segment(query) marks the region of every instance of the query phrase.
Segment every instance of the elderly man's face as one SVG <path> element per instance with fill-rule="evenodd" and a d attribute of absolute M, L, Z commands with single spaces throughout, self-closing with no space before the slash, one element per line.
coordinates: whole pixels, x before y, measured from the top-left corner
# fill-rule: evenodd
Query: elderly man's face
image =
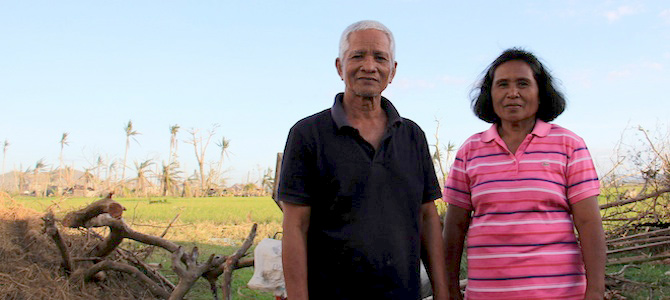
<path fill-rule="evenodd" d="M 394 77 L 396 64 L 391 55 L 390 42 L 387 36 L 381 31 L 373 29 L 369 29 L 352 32 L 349 36 L 349 47 L 342 58 L 337 58 L 336 63 L 338 73 L 345 83 L 346 89 L 346 93 L 352 93 L 357 96 L 364 97 L 375 97 L 380 96 L 382 91 L 384 90 Z"/>

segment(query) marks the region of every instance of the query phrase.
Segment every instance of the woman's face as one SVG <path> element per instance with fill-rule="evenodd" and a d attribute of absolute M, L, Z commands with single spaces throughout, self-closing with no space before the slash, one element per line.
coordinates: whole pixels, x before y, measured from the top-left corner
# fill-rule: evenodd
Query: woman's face
<path fill-rule="evenodd" d="M 517 123 L 525 121 L 535 120 L 539 105 L 539 89 L 532 70 L 528 64 L 521 60 L 512 60 L 502 64 L 495 69 L 491 93 L 494 111 L 503 123 Z"/>

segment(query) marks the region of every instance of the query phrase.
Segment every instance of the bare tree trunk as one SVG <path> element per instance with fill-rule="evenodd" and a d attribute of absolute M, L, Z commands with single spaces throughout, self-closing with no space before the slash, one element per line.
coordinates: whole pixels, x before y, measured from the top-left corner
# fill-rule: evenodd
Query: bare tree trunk
<path fill-rule="evenodd" d="M 69 254 L 67 247 L 60 234 L 60 233 L 55 225 L 55 221 L 53 213 L 50 210 L 43 218 L 45 230 L 47 234 L 53 239 L 57 246 L 63 260 L 63 266 L 65 270 L 69 275 L 73 270 L 73 264 Z"/>

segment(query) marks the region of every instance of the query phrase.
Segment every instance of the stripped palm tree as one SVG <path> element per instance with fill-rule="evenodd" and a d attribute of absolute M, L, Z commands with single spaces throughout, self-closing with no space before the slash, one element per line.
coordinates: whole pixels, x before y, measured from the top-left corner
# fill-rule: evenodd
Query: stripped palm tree
<path fill-rule="evenodd" d="M 133 129 L 133 125 L 131 120 L 129 120 L 125 128 L 124 128 L 126 135 L 126 142 L 125 151 L 122 168 L 122 172 L 121 181 L 125 180 L 125 176 L 127 157 L 129 149 L 130 142 L 130 138 L 136 135 L 142 134 Z"/>
<path fill-rule="evenodd" d="M 36 196 L 38 196 L 39 184 L 39 174 L 42 173 L 47 166 L 45 162 L 44 161 L 44 157 L 36 162 L 34 169 L 32 170 L 33 174 L 33 179 L 31 183 L 32 187 L 32 189 L 34 192 Z"/>
<path fill-rule="evenodd" d="M 170 141 L 170 145 L 168 161 L 168 165 L 172 164 L 173 158 L 176 159 L 177 153 L 176 155 L 177 149 L 177 140 L 176 136 L 180 128 L 180 126 L 176 124 L 172 126 L 170 126 L 170 132 L 171 136 Z"/>
<path fill-rule="evenodd" d="M 60 161 L 59 168 L 59 174 L 58 187 L 61 188 L 63 177 L 64 159 L 63 156 L 64 146 L 69 145 L 68 138 L 69 134 L 68 132 L 64 132 L 59 143 L 60 143 L 60 150 L 59 163 Z"/>
<path fill-rule="evenodd" d="M 116 181 L 117 170 L 118 164 L 116 160 L 114 160 L 108 165 L 107 170 L 106 179 L 106 183 L 107 189 L 111 191 L 112 189 L 112 183 Z"/>
<path fill-rule="evenodd" d="M 7 150 L 10 144 L 6 138 L 3 145 L 3 152 L 2 171 L 2 182 L 0 186 L 1 187 L 4 189 L 5 177 L 5 166 L 6 156 Z"/>
<path fill-rule="evenodd" d="M 262 178 L 261 185 L 263 189 L 266 193 L 271 194 L 273 190 L 275 178 L 274 177 L 274 172 L 271 168 L 267 168 Z"/>
<path fill-rule="evenodd" d="M 148 179 L 148 175 L 150 175 L 150 168 L 154 163 L 150 158 L 142 162 L 134 162 L 137 175 L 135 179 L 136 183 L 136 192 L 141 193 L 146 197 L 147 196 L 146 191 L 146 187 L 151 186 L 151 182 Z"/>
<path fill-rule="evenodd" d="M 449 163 L 450 163 L 452 154 L 455 150 L 456 145 L 450 142 L 445 146 L 440 143 L 439 138 L 439 130 L 440 124 L 439 120 L 435 120 L 437 124 L 435 134 L 435 144 L 430 145 L 434 147 L 434 152 L 432 156 L 433 161 L 435 166 L 439 171 L 438 175 L 440 175 L 439 181 L 441 186 L 448 175 Z"/>
<path fill-rule="evenodd" d="M 225 138 L 225 137 L 226 136 L 222 137 L 221 141 L 217 142 L 217 146 L 220 147 L 220 158 L 218 162 L 217 172 L 217 176 L 219 180 L 222 176 L 222 167 L 224 159 L 224 157 L 229 156 L 228 149 L 230 145 L 230 140 Z"/>
<path fill-rule="evenodd" d="M 102 157 L 102 156 L 99 155 L 96 162 L 96 168 L 95 166 L 96 174 L 96 178 L 100 181 L 102 177 L 101 176 L 101 172 L 104 167 L 104 161 Z"/>
<path fill-rule="evenodd" d="M 181 178 L 180 174 L 183 173 L 178 170 L 179 164 L 175 161 L 174 161 L 166 165 L 164 162 L 162 165 L 162 171 L 160 176 L 162 195 L 167 197 L 168 193 L 172 194 L 176 189 L 178 182 Z"/>

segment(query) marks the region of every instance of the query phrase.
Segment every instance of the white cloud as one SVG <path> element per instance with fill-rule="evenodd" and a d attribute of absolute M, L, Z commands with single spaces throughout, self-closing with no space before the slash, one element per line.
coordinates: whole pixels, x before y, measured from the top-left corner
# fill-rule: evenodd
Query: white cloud
<path fill-rule="evenodd" d="M 469 84 L 471 83 L 470 80 L 467 80 L 463 78 L 446 75 L 441 78 L 441 80 L 442 82 L 447 84 L 450 85 L 460 85 Z"/>
<path fill-rule="evenodd" d="M 641 10 L 640 8 L 624 5 L 625 6 L 621 6 L 614 10 L 608 11 L 604 13 L 605 17 L 611 22 L 613 22 L 617 21 L 623 17 L 623 16 L 632 15 L 640 12 Z"/>
<path fill-rule="evenodd" d="M 566 82 L 565 86 L 575 86 L 587 89 L 593 88 L 593 79 L 594 75 L 592 70 L 578 70 L 566 76 Z"/>
<path fill-rule="evenodd" d="M 652 69 L 650 70 L 660 71 L 664 69 L 663 64 L 656 62 L 646 62 L 648 63 L 644 63 L 640 66 L 643 68 Z"/>
<path fill-rule="evenodd" d="M 626 65 L 617 70 L 610 71 L 606 76 L 607 80 L 612 81 L 628 78 L 634 76 L 642 76 L 646 74 L 658 73 L 664 71 L 664 65 L 661 63 L 651 61 L 653 62 L 644 62 Z"/>
<path fill-rule="evenodd" d="M 438 78 L 429 79 L 397 78 L 392 84 L 394 88 L 405 89 L 432 89 L 436 88 L 441 85 L 454 85 L 461 86 L 466 85 L 471 83 L 469 79 L 462 78 L 453 76 L 446 75 Z"/>
<path fill-rule="evenodd" d="M 631 76 L 631 71 L 627 69 L 625 70 L 620 70 L 610 71 L 606 76 L 607 80 L 610 81 L 618 80 L 626 78 Z"/>
<path fill-rule="evenodd" d="M 668 24 L 670 24 L 670 9 L 666 9 L 666 10 L 661 11 L 659 15 L 664 22 Z"/>
<path fill-rule="evenodd" d="M 436 84 L 434 82 L 426 80 L 420 79 L 407 79 L 403 78 L 397 80 L 392 83 L 393 84 L 395 88 L 408 89 L 428 89 L 435 88 Z"/>

